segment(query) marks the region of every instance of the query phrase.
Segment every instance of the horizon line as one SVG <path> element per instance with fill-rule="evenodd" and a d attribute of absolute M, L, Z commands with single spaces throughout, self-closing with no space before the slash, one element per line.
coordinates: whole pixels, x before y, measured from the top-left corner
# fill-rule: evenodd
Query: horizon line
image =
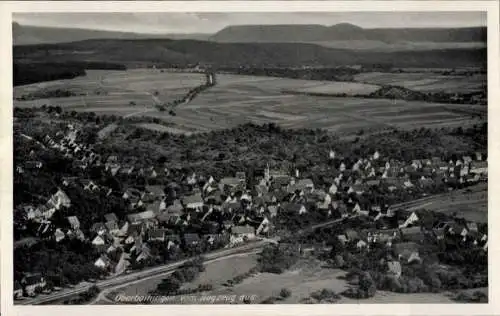
<path fill-rule="evenodd" d="M 274 24 L 265 23 L 259 24 L 232 24 L 224 27 L 214 32 L 141 32 L 129 30 L 123 30 L 104 28 L 80 27 L 51 26 L 47 25 L 21 23 L 13 20 L 12 20 L 12 24 L 17 24 L 21 26 L 61 29 L 84 30 L 126 33 L 152 35 L 172 34 L 187 35 L 191 34 L 212 35 L 229 27 L 240 26 L 306 26 L 304 25 L 315 26 L 332 27 L 340 25 L 349 25 L 364 30 L 389 29 L 453 29 L 476 28 L 487 28 L 486 25 L 451 26 L 436 26 L 414 27 L 371 27 L 373 28 L 362 27 L 352 23 L 344 22 L 329 25 L 317 23 L 312 23 L 282 24 L 284 23 Z"/>

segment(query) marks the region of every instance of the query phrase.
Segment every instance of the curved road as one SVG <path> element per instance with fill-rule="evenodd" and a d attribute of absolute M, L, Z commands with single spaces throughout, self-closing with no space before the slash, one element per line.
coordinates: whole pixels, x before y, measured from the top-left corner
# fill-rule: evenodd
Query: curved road
<path fill-rule="evenodd" d="M 112 287 L 118 287 L 125 286 L 130 283 L 150 277 L 160 275 L 168 272 L 172 272 L 190 259 L 190 258 L 165 265 L 123 275 L 99 281 L 95 283 L 86 283 L 72 289 L 47 295 L 40 295 L 34 298 L 16 302 L 15 305 L 38 305 L 61 300 L 67 297 L 73 296 L 87 291 L 91 286 L 96 285 L 102 290 Z M 271 241 L 276 242 L 276 239 L 266 239 L 243 245 L 233 248 L 220 250 L 210 253 L 204 255 L 206 261 L 225 258 L 235 255 L 249 252 L 263 246 Z"/>
<path fill-rule="evenodd" d="M 105 293 L 99 296 L 101 298 L 112 289 L 123 287 L 129 284 L 133 284 L 148 278 L 154 277 L 174 271 L 191 258 L 160 266 L 151 268 L 144 270 L 118 276 L 99 281 L 95 283 L 86 283 L 78 286 L 72 289 L 47 295 L 40 295 L 34 298 L 16 302 L 15 305 L 36 305 L 58 301 L 68 297 L 83 293 L 88 290 L 91 286 L 96 285 Z M 271 238 L 262 238 L 258 241 L 232 248 L 215 251 L 204 255 L 207 262 L 229 258 L 235 255 L 243 255 L 248 253 L 269 243 L 277 244 L 281 237 L 275 237 Z M 314 225 L 305 229 L 300 230 L 294 235 L 300 235 L 311 232 L 315 229 L 342 222 L 345 219 L 337 219 Z M 355 215 L 348 218 L 353 218 L 358 215 Z M 98 302 L 95 299 L 92 303 Z"/>
<path fill-rule="evenodd" d="M 175 270 L 171 270 L 160 274 L 153 275 L 123 284 L 111 287 L 101 291 L 97 297 L 93 301 L 88 304 L 91 305 L 97 305 L 104 302 L 107 303 L 114 303 L 114 301 L 107 297 L 112 291 L 123 288 L 130 285 L 142 282 L 146 280 L 163 276 L 167 276 L 175 272 Z M 235 257 L 239 257 L 246 256 L 259 253 L 260 252 L 255 250 L 247 252 L 234 254 L 226 256 L 205 261 L 205 264 L 220 261 L 229 259 Z"/>

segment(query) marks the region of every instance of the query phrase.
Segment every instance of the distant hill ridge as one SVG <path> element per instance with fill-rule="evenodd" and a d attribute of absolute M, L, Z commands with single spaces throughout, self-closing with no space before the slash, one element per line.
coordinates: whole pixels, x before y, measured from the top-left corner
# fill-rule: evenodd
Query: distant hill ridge
<path fill-rule="evenodd" d="M 12 25 L 13 29 L 13 39 L 14 45 L 42 44 L 51 43 L 60 43 L 96 39 L 186 39 L 222 42 L 288 42 L 297 43 L 358 40 L 373 41 L 379 41 L 388 43 L 403 42 L 434 42 L 438 43 L 465 42 L 486 42 L 487 36 L 487 27 L 447 28 L 385 28 L 365 29 L 349 23 L 342 23 L 330 26 L 314 24 L 284 25 L 239 25 L 229 26 L 214 34 L 191 33 L 183 34 L 152 34 L 85 29 L 45 27 L 21 25 L 15 21 Z"/>
<path fill-rule="evenodd" d="M 45 27 L 22 25 L 15 22 L 12 24 L 13 40 L 13 45 L 49 44 L 61 43 L 95 39 L 140 39 L 153 38 L 188 39 L 207 40 L 211 34 L 201 34 L 197 33 L 187 34 L 152 34 L 128 32 L 109 31 L 88 29 L 72 28 L 67 28 Z"/>
<path fill-rule="evenodd" d="M 410 41 L 423 42 L 486 42 L 487 36 L 487 27 L 448 28 L 383 28 L 365 29 L 355 25 L 347 23 L 342 23 L 330 26 L 310 24 L 312 25 L 241 25 L 229 26 L 223 29 L 212 36 L 209 40 L 224 42 L 308 42 L 327 41 L 350 40 L 372 40 L 388 42 Z"/>
<path fill-rule="evenodd" d="M 208 41 L 188 40 L 153 39 L 126 40 L 122 39 L 94 39 L 83 41 L 57 44 L 19 45 L 13 47 L 14 61 L 22 63 L 47 62 L 57 63 L 68 62 L 110 62 L 123 64 L 129 67 L 140 67 L 155 65 L 162 67 L 195 65 L 200 63 L 220 68 L 227 67 L 300 67 L 306 66 L 331 67 L 346 65 L 390 65 L 396 67 L 437 67 L 442 68 L 469 67 L 484 67 L 486 62 L 486 49 L 444 49 L 424 51 L 415 51 L 411 50 L 386 53 L 327 48 L 318 45 L 305 43 L 220 43 Z"/>

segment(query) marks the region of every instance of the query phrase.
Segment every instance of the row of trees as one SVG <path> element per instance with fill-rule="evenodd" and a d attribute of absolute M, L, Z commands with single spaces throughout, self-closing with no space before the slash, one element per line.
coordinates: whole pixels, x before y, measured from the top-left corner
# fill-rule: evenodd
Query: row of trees
<path fill-rule="evenodd" d="M 25 94 L 20 97 L 16 98 L 16 100 L 24 101 L 25 100 L 32 100 L 46 98 L 59 98 L 75 96 L 84 94 L 78 94 L 72 91 L 64 89 L 54 89 L 52 90 L 43 90 L 37 91 L 30 93 Z"/>
<path fill-rule="evenodd" d="M 346 81 L 351 81 L 355 78 L 353 77 L 361 71 L 350 67 L 326 68 L 311 68 L 307 69 L 303 68 L 268 68 L 246 67 L 240 67 L 238 68 L 219 68 L 218 70 L 222 72 L 233 73 L 244 75 L 263 76 L 277 77 L 297 79 L 310 80 Z"/>
<path fill-rule="evenodd" d="M 86 74 L 85 69 L 99 69 L 122 70 L 126 70 L 125 66 L 121 64 L 105 62 L 76 61 L 68 62 L 34 62 L 27 60 L 14 60 L 13 67 L 13 76 L 14 86 L 22 85 L 40 82 L 64 79 L 72 79 L 79 76 L 85 76 Z"/>

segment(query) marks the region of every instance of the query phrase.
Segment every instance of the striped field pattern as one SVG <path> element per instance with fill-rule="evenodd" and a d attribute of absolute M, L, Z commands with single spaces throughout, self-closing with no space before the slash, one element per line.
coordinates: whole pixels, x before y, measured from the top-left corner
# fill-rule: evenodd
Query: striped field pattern
<path fill-rule="evenodd" d="M 285 128 L 320 128 L 343 134 L 353 134 L 361 130 L 375 131 L 391 127 L 412 129 L 421 127 L 438 128 L 450 126 L 466 126 L 478 123 L 478 119 L 473 118 L 465 112 L 453 111 L 453 109 L 463 109 L 464 105 L 456 105 L 396 100 L 347 97 L 328 97 L 287 94 L 286 91 L 320 91 L 324 93 L 335 93 L 357 94 L 370 93 L 378 87 L 371 84 L 314 81 L 267 77 L 217 74 L 217 85 L 201 93 L 190 103 L 181 105 L 175 109 L 175 116 L 169 115 L 168 111 L 162 112 L 151 110 L 140 115 L 156 117 L 170 124 L 172 132 L 207 132 L 213 130 L 233 127 L 248 122 L 261 124 L 274 122 Z M 125 116 L 151 107 L 156 103 L 151 94 L 158 90 L 158 99 L 165 103 L 174 99 L 203 82 L 205 75 L 192 73 L 162 73 L 157 70 L 146 69 L 123 71 L 89 71 L 87 76 L 70 80 L 62 80 L 32 85 L 15 87 L 15 95 L 36 90 L 37 86 L 86 90 L 91 92 L 98 88 L 104 90 L 105 94 L 90 94 L 84 97 L 57 98 L 31 101 L 14 101 L 15 106 L 26 107 L 46 105 L 59 105 L 67 109 Z M 370 81 L 374 78 L 380 81 L 381 74 L 365 74 L 364 80 Z M 158 125 L 141 125 L 156 130 L 162 130 Z M 468 109 L 476 108 L 485 111 L 481 106 L 467 105 Z M 425 81 L 424 74 L 417 74 L 421 77 L 409 78 Z"/>

